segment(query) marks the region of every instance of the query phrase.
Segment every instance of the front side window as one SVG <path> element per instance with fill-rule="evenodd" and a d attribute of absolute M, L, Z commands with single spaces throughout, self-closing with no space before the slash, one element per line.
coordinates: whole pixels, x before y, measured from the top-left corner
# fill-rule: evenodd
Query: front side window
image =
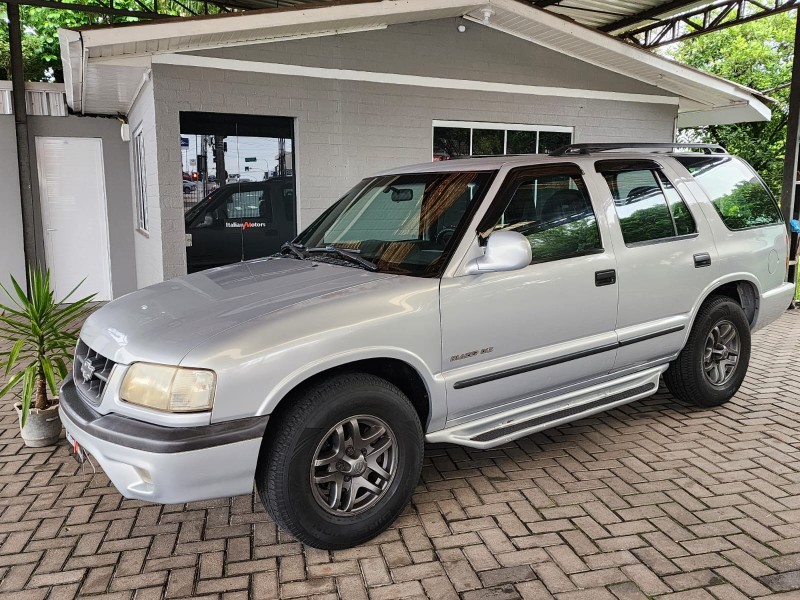
<path fill-rule="evenodd" d="M 631 162 L 617 161 L 599 161 L 596 166 L 598 171 L 602 173 L 612 194 L 624 241 L 628 245 L 659 240 L 663 240 L 696 233 L 695 223 L 687 206 L 677 191 L 661 171 L 658 164 L 650 161 Z"/>
<path fill-rule="evenodd" d="M 543 262 L 602 252 L 602 245 L 599 230 L 587 190 L 579 173 L 559 173 L 524 175 L 512 179 L 513 183 L 509 191 L 509 200 L 493 230 L 517 231 L 527 238 L 531 246 L 534 263 Z"/>
<path fill-rule="evenodd" d="M 294 242 L 308 249 L 332 247 L 355 253 L 376 265 L 379 271 L 423 277 L 438 276 L 454 246 L 459 229 L 472 208 L 482 199 L 494 174 L 487 172 L 416 173 L 377 177 L 363 181 L 302 233 Z M 315 260 L 337 260 L 333 255 L 313 254 Z"/>
<path fill-rule="evenodd" d="M 754 171 L 743 161 L 734 157 L 685 156 L 676 158 L 692 175 L 709 198 L 726 226 L 732 230 L 737 230 L 783 223 L 782 216 L 774 198 Z"/>

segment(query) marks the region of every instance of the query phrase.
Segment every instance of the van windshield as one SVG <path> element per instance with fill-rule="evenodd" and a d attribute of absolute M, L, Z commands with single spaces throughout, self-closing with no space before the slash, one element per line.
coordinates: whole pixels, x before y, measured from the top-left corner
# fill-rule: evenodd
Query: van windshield
<path fill-rule="evenodd" d="M 477 172 L 418 173 L 384 176 L 364 180 L 327 211 L 297 238 L 294 243 L 307 249 L 331 247 L 357 254 L 375 265 L 378 271 L 423 277 L 439 276 L 461 233 L 461 229 L 472 208 L 480 202 L 495 172 Z M 314 254 L 314 259 L 346 264 L 332 252 L 326 255 Z"/>

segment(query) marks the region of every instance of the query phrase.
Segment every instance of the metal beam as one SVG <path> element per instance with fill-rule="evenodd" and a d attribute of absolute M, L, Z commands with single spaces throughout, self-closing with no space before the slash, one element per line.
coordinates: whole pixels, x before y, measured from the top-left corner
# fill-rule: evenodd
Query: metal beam
<path fill-rule="evenodd" d="M 797 219 L 800 208 L 796 200 L 798 184 L 798 155 L 800 151 L 800 18 L 796 24 L 795 44 L 788 118 L 784 170 L 781 194 L 781 210 L 788 225 L 790 219 Z M 790 242 L 790 262 L 787 277 L 787 281 L 795 282 L 797 277 L 798 235 L 789 228 Z"/>
<path fill-rule="evenodd" d="M 15 126 L 17 157 L 23 230 L 23 248 L 26 266 L 31 268 L 39 263 L 37 255 L 37 230 L 34 211 L 27 117 L 22 41 L 19 7 L 14 4 L 8 4 L 7 9 L 9 36 L 13 107 Z"/>
<path fill-rule="evenodd" d="M 655 23 L 625 32 L 623 38 L 643 48 L 653 48 L 698 36 L 800 7 L 800 0 L 720 0 L 705 7 L 663 19 Z"/>
<path fill-rule="evenodd" d="M 651 20 L 659 21 L 656 17 L 668 14 L 672 14 L 689 6 L 697 4 L 697 0 L 673 0 L 673 1 L 635 14 L 621 19 L 598 28 L 598 29 L 607 33 L 613 32 Z"/>
<path fill-rule="evenodd" d="M 170 15 L 148 10 L 130 10 L 113 8 L 99 4 L 83 4 L 64 2 L 57 0 L 4 0 L 8 5 L 10 11 L 12 6 L 33 6 L 64 10 L 70 10 L 78 12 L 93 13 L 110 16 L 133 17 L 144 19 L 153 19 L 171 17 L 175 17 L 176 15 Z"/>

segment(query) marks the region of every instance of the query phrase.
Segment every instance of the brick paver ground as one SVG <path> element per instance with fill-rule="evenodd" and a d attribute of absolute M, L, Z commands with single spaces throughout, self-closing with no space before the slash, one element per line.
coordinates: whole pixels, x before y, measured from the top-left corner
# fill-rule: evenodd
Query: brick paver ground
<path fill-rule="evenodd" d="M 336 598 L 357 599 L 426 598 L 448 600 L 556 598 L 560 600 L 800 598 L 800 375 L 796 366 L 800 348 L 800 312 L 789 312 L 770 328 L 757 334 L 750 373 L 738 396 L 723 408 L 702 411 L 680 404 L 663 390 L 656 397 L 484 452 L 449 446 L 428 446 L 423 474 L 411 505 L 386 533 L 367 545 L 329 553 L 302 546 L 277 529 L 252 495 L 184 505 L 160 506 L 122 499 L 102 473 L 83 472 L 68 454 L 65 441 L 50 449 L 27 449 L 22 445 L 10 402 L 0 408 L 0 599 L 91 598 Z"/>

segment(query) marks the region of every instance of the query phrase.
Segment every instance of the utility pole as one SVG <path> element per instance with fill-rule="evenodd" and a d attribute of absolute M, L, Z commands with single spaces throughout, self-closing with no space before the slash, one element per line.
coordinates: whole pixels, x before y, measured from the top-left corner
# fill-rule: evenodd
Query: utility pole
<path fill-rule="evenodd" d="M 788 228 L 790 220 L 798 218 L 797 187 L 800 180 L 798 173 L 798 153 L 800 149 L 800 9 L 796 15 L 796 27 L 792 75 L 790 96 L 784 171 L 781 194 L 781 209 Z M 792 232 L 790 227 L 789 231 L 790 241 L 790 262 L 786 280 L 795 283 L 797 276 L 797 268 L 798 234 Z"/>
<path fill-rule="evenodd" d="M 19 5 L 7 2 L 7 13 L 8 17 L 11 71 L 13 91 L 13 107 L 16 135 L 23 230 L 24 251 L 26 266 L 31 267 L 38 264 L 37 247 L 37 233 L 34 215 L 31 166 L 29 145 L 22 44 L 22 32 L 20 22 Z"/>

